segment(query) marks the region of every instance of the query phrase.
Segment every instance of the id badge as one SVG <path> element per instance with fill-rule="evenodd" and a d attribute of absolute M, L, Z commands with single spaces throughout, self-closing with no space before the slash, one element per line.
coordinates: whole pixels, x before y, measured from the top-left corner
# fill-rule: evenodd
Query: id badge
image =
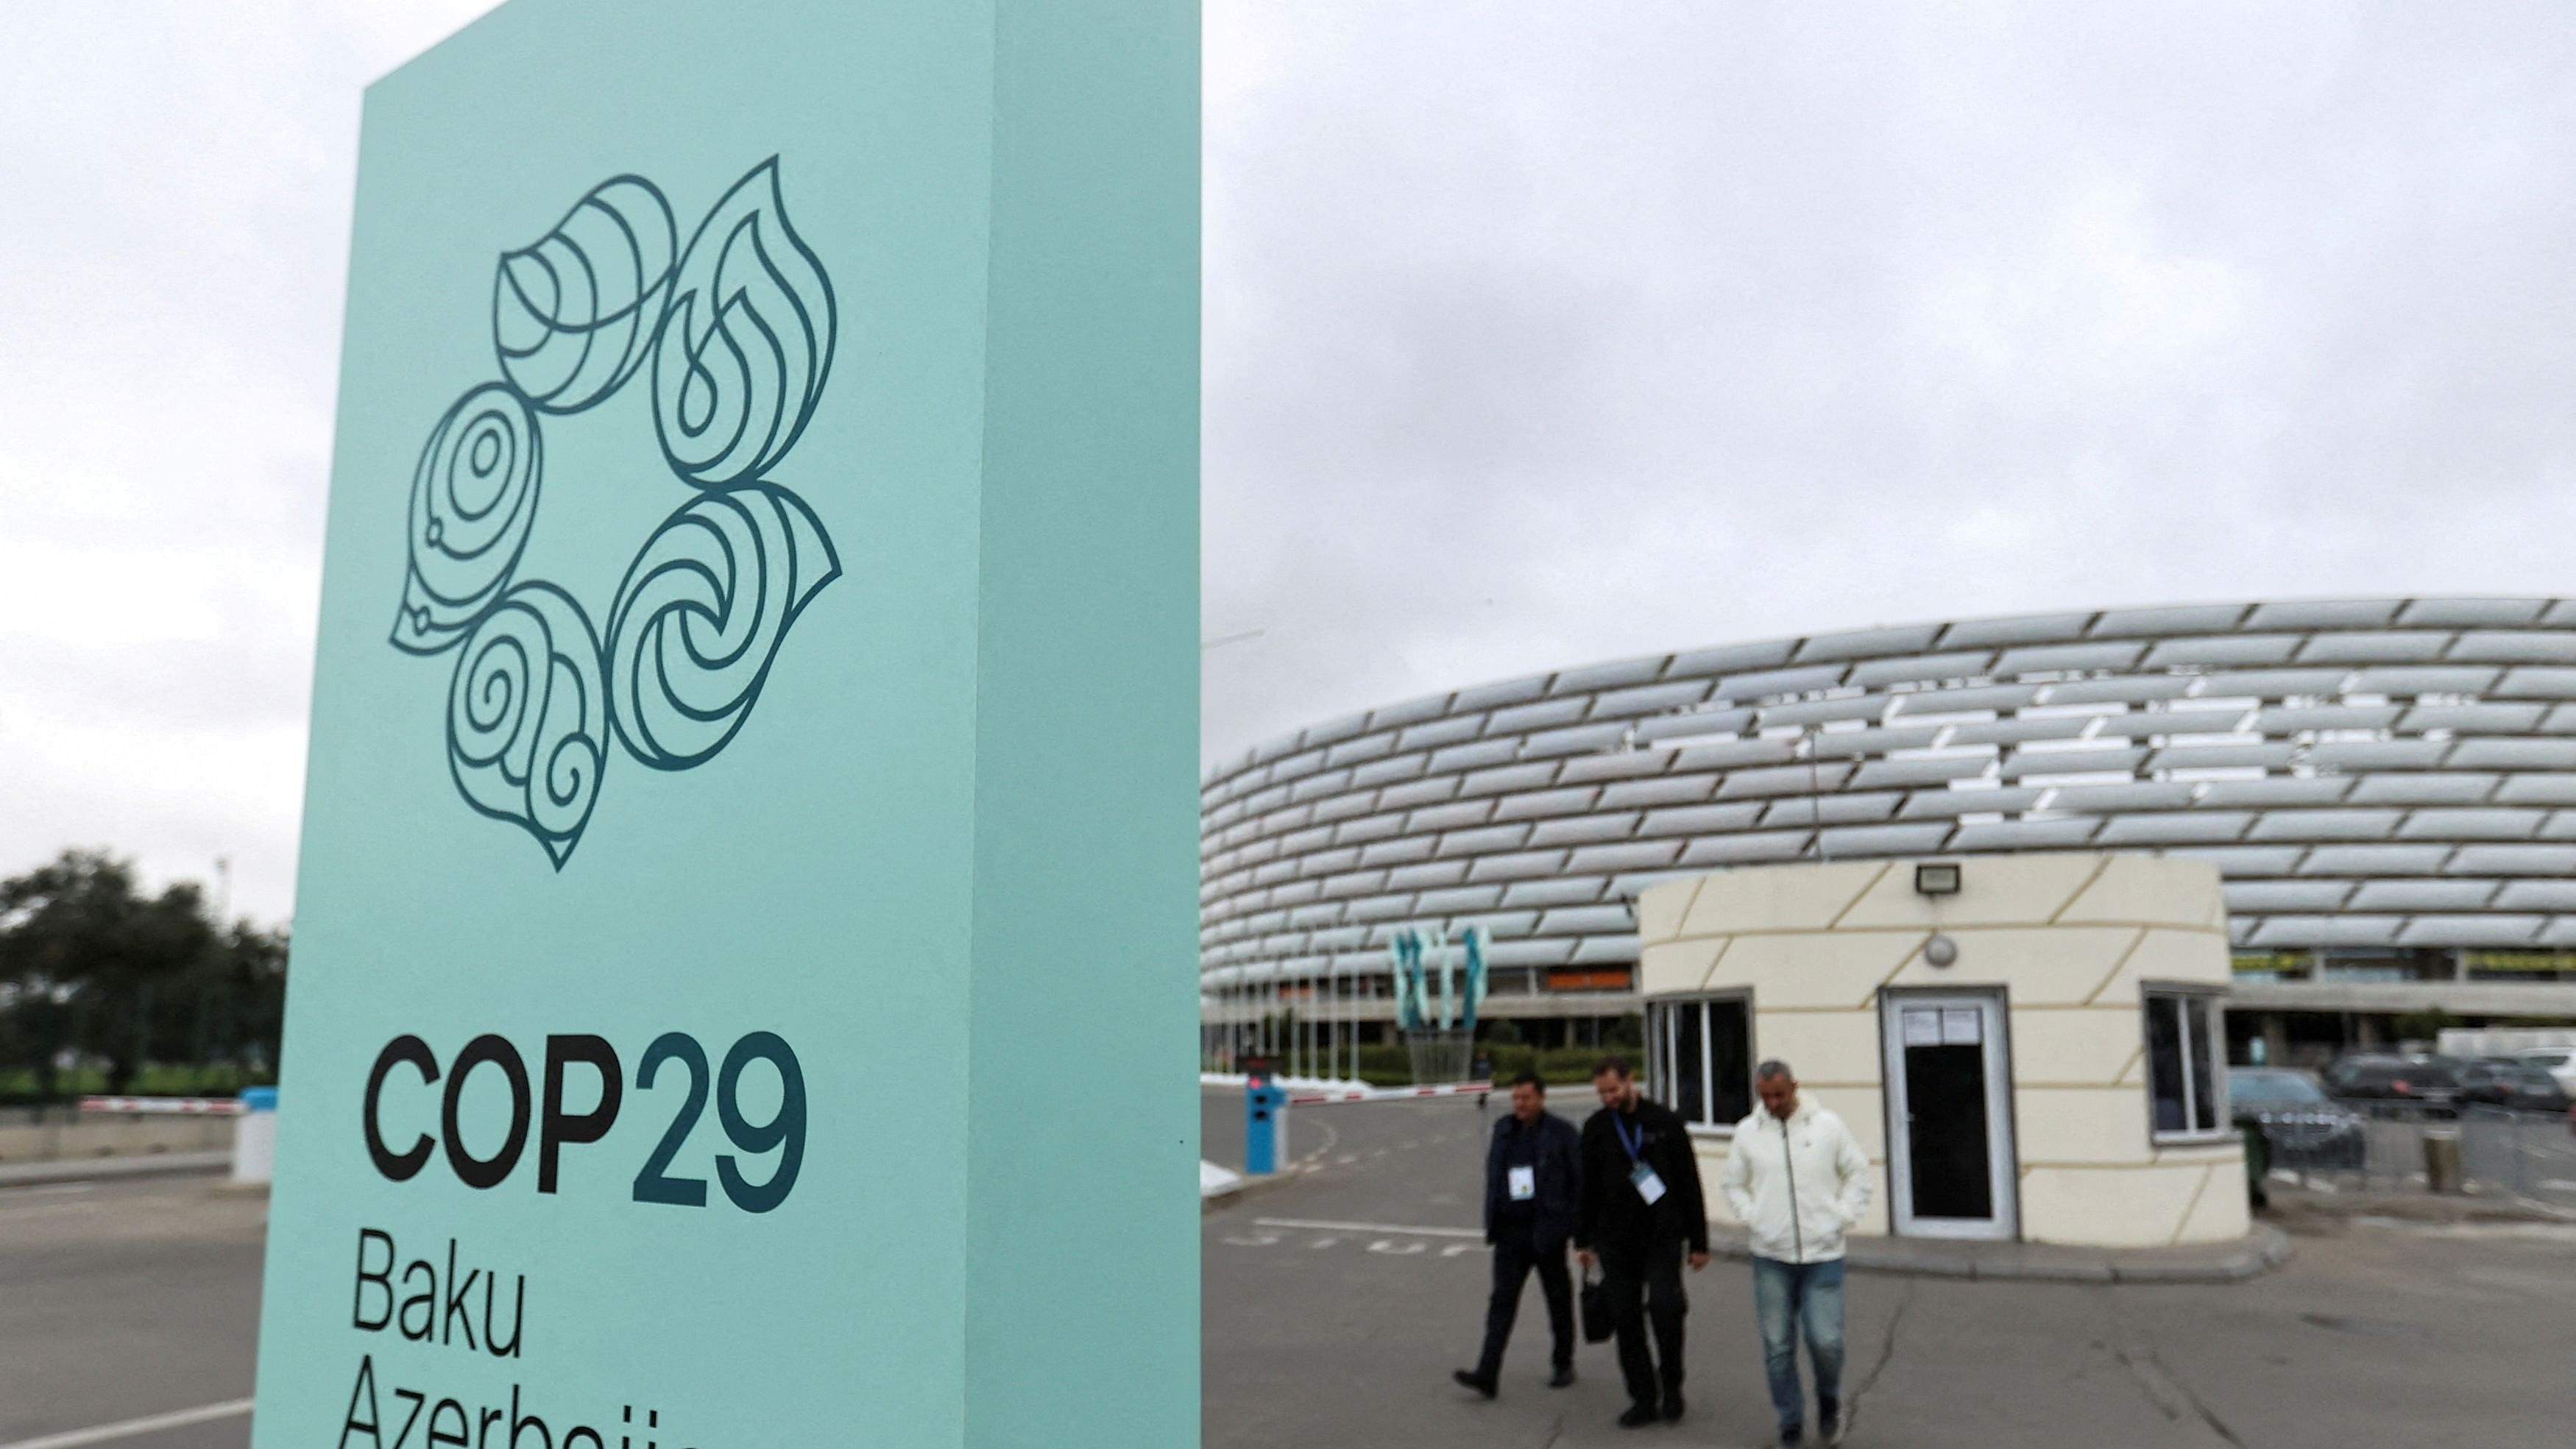
<path fill-rule="evenodd" d="M 1508 1169 L 1508 1190 L 1510 1199 L 1514 1201 L 1531 1201 L 1535 1195 L 1535 1166 L 1513 1166 Z"/>
<path fill-rule="evenodd" d="M 1629 1179 L 1645 1203 L 1652 1206 L 1666 1194 L 1666 1187 L 1654 1170 L 1647 1164 L 1640 1162 L 1635 1167 Z"/>

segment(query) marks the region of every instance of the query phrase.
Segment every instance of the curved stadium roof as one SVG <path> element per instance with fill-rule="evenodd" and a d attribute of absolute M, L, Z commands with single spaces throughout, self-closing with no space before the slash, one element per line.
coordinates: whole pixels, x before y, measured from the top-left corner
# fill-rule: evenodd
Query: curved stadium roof
<path fill-rule="evenodd" d="M 1656 880 L 1749 862 L 2068 849 L 2139 849 L 2207 859 L 2221 868 L 2239 946 L 2260 951 L 2353 946 L 2576 948 L 2576 599 L 2429 598 L 2227 604 L 2086 611 L 1868 629 L 1590 665 L 1418 699 L 1315 726 L 1211 770 L 1202 788 L 1202 984 L 1384 968 L 1386 938 L 1403 925 L 1485 926 L 1496 967 L 1622 964 L 1636 956 L 1627 900 Z"/>

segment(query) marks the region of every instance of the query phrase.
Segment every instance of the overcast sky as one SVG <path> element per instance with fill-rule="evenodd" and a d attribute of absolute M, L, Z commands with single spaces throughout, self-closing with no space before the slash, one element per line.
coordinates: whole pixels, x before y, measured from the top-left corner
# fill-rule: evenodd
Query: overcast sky
<path fill-rule="evenodd" d="M 1206 624 L 1207 652 L 1205 738 L 1211 755 L 1350 709 L 1511 673 L 1735 639 L 1966 614 L 2218 597 L 2576 590 L 2576 18 L 2559 5 L 1872 6 L 1216 0 L 1208 18 Z M 84 842 L 138 855 L 155 878 L 206 877 L 229 855 L 238 909 L 270 921 L 288 915 L 359 87 L 487 7 L 484 0 L 5 0 L 0 29 L 0 874 Z"/>

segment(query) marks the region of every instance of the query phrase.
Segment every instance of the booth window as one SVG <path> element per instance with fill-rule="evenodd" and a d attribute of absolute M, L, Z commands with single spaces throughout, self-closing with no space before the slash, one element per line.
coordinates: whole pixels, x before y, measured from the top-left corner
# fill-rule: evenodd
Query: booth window
<path fill-rule="evenodd" d="M 1742 995 L 1651 1001 L 1647 1009 L 1648 1077 L 1651 1090 L 1691 1127 L 1730 1129 L 1751 1111 L 1750 1001 Z"/>
<path fill-rule="evenodd" d="M 2155 1138 L 2162 1139 L 2212 1136 L 2226 1131 L 2218 1100 L 2216 1063 L 2223 1046 L 2219 1036 L 2220 1014 L 2216 997 L 2205 993 L 2150 991 L 2145 996 L 2147 1062 Z"/>

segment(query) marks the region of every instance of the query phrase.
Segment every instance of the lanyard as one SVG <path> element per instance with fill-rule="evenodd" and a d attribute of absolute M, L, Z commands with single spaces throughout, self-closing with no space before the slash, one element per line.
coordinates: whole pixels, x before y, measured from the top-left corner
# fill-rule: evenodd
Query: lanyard
<path fill-rule="evenodd" d="M 1635 1139 L 1631 1140 L 1628 1126 L 1621 1115 L 1613 1112 L 1613 1129 L 1633 1163 L 1641 1161 L 1641 1149 L 1645 1136 L 1641 1122 L 1637 1127 Z"/>

